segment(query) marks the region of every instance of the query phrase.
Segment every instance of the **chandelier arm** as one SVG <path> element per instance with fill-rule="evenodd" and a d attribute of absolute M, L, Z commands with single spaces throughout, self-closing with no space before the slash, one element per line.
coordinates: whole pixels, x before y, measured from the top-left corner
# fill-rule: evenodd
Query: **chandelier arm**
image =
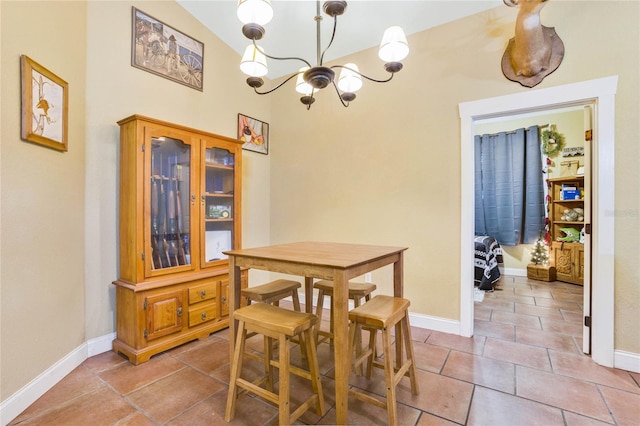
<path fill-rule="evenodd" d="M 297 60 L 303 62 L 310 68 L 312 67 L 310 63 L 306 60 L 302 58 L 296 57 L 278 57 L 272 56 L 268 54 L 260 47 L 255 43 L 255 38 L 253 41 L 254 46 L 265 56 L 268 58 L 276 60 Z"/>
<path fill-rule="evenodd" d="M 336 32 L 337 24 L 337 19 L 338 15 L 334 16 L 334 23 L 332 35 L 329 43 L 322 53 L 320 57 L 319 63 L 320 67 L 323 63 L 324 56 L 325 54 L 331 46 L 334 40 Z M 318 41 L 320 38 L 320 30 L 318 25 Z M 319 49 L 319 45 L 318 43 L 318 47 Z"/>
<path fill-rule="evenodd" d="M 254 90 L 256 94 L 263 95 L 268 94 L 273 92 L 279 88 L 298 75 L 300 73 L 294 73 L 281 83 L 279 84 L 275 87 L 269 90 L 264 92 L 259 92 L 255 87 Z"/>
<path fill-rule="evenodd" d="M 339 90 L 334 80 L 332 83 L 341 102 L 344 107 L 348 107 L 349 105 L 349 103 L 345 103 L 345 101 L 343 100 Z"/>
<path fill-rule="evenodd" d="M 364 74 L 351 68 L 341 65 L 334 65 L 329 68 L 342 68 L 347 69 L 353 72 L 370 81 L 378 83 L 385 83 L 391 81 L 395 73 L 391 73 L 391 74 L 388 79 L 383 80 L 375 79 Z"/>

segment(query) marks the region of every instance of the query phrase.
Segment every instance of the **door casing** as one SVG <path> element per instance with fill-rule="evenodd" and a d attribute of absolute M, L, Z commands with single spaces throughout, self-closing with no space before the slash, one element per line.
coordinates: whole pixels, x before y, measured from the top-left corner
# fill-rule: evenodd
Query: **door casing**
<path fill-rule="evenodd" d="M 473 189 L 474 151 L 472 147 L 474 121 L 581 105 L 588 105 L 593 107 L 593 138 L 591 154 L 592 167 L 591 182 L 592 189 L 591 280 L 591 357 L 596 363 L 610 367 L 614 365 L 614 218 L 611 213 L 614 209 L 615 172 L 614 168 L 615 134 L 615 96 L 617 89 L 618 75 L 599 79 L 468 102 L 458 104 L 461 123 L 461 226 L 460 257 L 461 262 L 460 285 L 460 334 L 469 337 L 473 335 L 473 272 L 474 200 Z M 585 297 L 588 303 L 589 295 L 585 287 Z"/>

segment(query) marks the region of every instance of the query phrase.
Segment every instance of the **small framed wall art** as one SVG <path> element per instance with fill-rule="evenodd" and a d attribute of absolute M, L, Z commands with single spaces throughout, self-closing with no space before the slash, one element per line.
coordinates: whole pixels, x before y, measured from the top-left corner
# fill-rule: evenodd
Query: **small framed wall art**
<path fill-rule="evenodd" d="M 181 32 L 133 7 L 132 12 L 132 33 L 131 62 L 132 66 L 174 81 L 200 91 L 203 91 L 203 70 L 204 44 L 199 41 L 188 36 Z"/>
<path fill-rule="evenodd" d="M 243 149 L 256 152 L 263 154 L 268 155 L 269 145 L 269 124 L 248 116 L 242 114 L 238 114 L 238 139 L 242 140 L 246 143 L 243 144 Z"/>
<path fill-rule="evenodd" d="M 68 83 L 44 67 L 25 55 L 21 55 L 21 136 L 23 140 L 64 152 L 68 151 Z"/>

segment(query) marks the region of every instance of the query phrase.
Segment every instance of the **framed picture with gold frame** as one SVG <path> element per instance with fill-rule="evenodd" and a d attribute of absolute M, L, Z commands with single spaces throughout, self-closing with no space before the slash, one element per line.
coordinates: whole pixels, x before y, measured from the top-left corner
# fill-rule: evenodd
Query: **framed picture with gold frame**
<path fill-rule="evenodd" d="M 21 139 L 60 151 L 64 152 L 68 151 L 68 83 L 44 67 L 25 55 L 21 55 L 21 102 L 22 106 L 21 123 Z"/>

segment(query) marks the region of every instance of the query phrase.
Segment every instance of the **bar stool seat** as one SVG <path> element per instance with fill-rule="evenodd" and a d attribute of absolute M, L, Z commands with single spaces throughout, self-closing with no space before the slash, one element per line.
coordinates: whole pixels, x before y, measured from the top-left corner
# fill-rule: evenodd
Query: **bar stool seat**
<path fill-rule="evenodd" d="M 298 290 L 302 284 L 294 280 L 282 279 L 278 279 L 267 283 L 251 287 L 245 288 L 241 290 L 241 295 L 245 297 L 247 301 L 247 306 L 254 302 L 260 302 L 279 306 L 280 301 L 288 297 L 292 297 L 293 307 L 294 310 L 300 312 L 301 310 L 299 299 Z M 247 355 L 256 359 L 259 358 L 252 353 L 248 351 Z M 301 348 L 303 358 L 307 356 L 304 350 L 304 343 Z M 257 333 L 248 333 L 247 338 L 254 337 Z M 293 340 L 299 343 L 297 339 Z"/>
<path fill-rule="evenodd" d="M 318 319 L 315 315 L 286 309 L 263 303 L 258 303 L 234 310 L 233 319 L 239 321 L 237 338 L 231 368 L 229 390 L 224 420 L 228 422 L 234 419 L 239 388 L 254 394 L 279 406 L 279 425 L 290 425 L 311 407 L 315 406 L 316 413 L 321 416 L 326 412 L 315 345 L 312 340 L 313 327 Z M 265 376 L 253 382 L 241 378 L 245 340 L 247 331 L 252 331 L 263 335 L 265 340 L 265 349 L 264 358 Z M 311 381 L 313 394 L 291 413 L 289 374 L 295 374 Z M 306 335 L 303 340 L 306 345 L 307 358 L 309 370 L 290 365 L 290 339 L 294 336 Z M 279 343 L 279 353 L 277 361 L 273 359 L 270 339 L 277 339 Z M 279 369 L 279 389 L 277 395 L 273 390 L 273 373 L 274 367 Z M 266 387 L 260 386 L 266 382 Z"/>
<path fill-rule="evenodd" d="M 397 410 L 396 389 L 397 385 L 404 376 L 409 375 L 412 394 L 417 395 L 419 390 L 416 378 L 415 361 L 408 314 L 409 300 L 403 298 L 381 295 L 377 295 L 367 302 L 349 312 L 350 326 L 349 332 L 350 354 L 354 354 L 354 346 L 356 342 L 356 332 L 360 326 L 370 332 L 369 346 L 360 353 L 356 353 L 353 365 L 356 370 L 360 364 L 367 360 L 366 377 L 371 379 L 373 366 L 384 368 L 385 375 L 386 401 L 352 388 L 348 392 L 359 400 L 387 409 L 388 415 L 388 424 L 393 425 L 397 424 Z M 374 362 L 377 330 L 381 331 L 383 354 L 382 364 Z M 395 346 L 397 369 L 394 365 L 394 354 L 392 350 L 392 330 L 397 324 L 401 325 L 401 337 L 396 335 Z M 406 358 L 403 362 L 402 345 L 406 352 Z"/>
<path fill-rule="evenodd" d="M 260 285 L 242 289 L 241 293 L 247 300 L 249 305 L 252 301 L 270 304 L 279 305 L 279 301 L 287 297 L 291 296 L 293 301 L 294 310 L 300 311 L 300 307 L 298 294 L 298 290 L 301 286 L 300 282 L 284 279 L 280 279 Z"/>
<path fill-rule="evenodd" d="M 329 340 L 330 344 L 333 347 L 333 302 L 334 282 L 329 280 L 321 280 L 313 284 L 314 288 L 318 289 L 318 297 L 316 307 L 316 315 L 318 318 L 318 326 L 316 327 L 315 336 L 316 345 L 320 343 L 319 335 Z M 349 298 L 354 301 L 354 306 L 357 307 L 361 305 L 362 299 L 366 301 L 370 300 L 372 292 L 376 290 L 376 285 L 372 283 L 365 283 L 349 282 L 348 286 Z M 320 325 L 322 320 L 324 299 L 325 294 L 330 296 L 330 325 L 329 332 L 320 329 Z"/>

